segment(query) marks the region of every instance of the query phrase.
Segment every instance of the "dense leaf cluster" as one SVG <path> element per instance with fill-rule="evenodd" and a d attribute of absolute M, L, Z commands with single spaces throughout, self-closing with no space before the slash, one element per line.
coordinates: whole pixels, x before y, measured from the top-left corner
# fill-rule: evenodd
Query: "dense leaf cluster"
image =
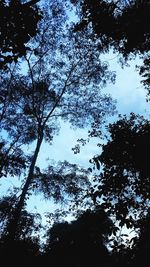
<path fill-rule="evenodd" d="M 110 210 L 116 217 L 116 219 L 120 221 L 120 226 L 125 224 L 129 228 L 133 226 L 133 225 L 138 226 L 137 221 L 143 214 L 146 214 L 149 208 L 150 194 L 150 172 L 148 155 L 150 147 L 150 142 L 149 138 L 150 130 L 150 125 L 149 120 L 144 119 L 142 116 L 137 116 L 132 113 L 129 118 L 126 116 L 120 118 L 117 122 L 108 126 L 109 139 L 107 143 L 102 146 L 102 152 L 100 156 L 94 158 L 94 162 L 97 164 L 101 164 L 101 173 L 94 194 L 95 198 L 105 199 L 104 204 L 105 208 Z"/>
<path fill-rule="evenodd" d="M 98 38 L 100 39 L 100 49 L 106 51 L 112 46 L 115 51 L 119 51 L 121 53 L 126 57 L 131 53 L 135 54 L 141 52 L 139 53 L 144 53 L 149 51 L 150 41 L 149 21 L 150 4 L 148 0 L 140 1 L 116 1 L 94 0 L 84 0 L 82 1 L 76 1 L 76 6 L 80 2 L 81 22 L 78 23 L 75 29 L 77 30 L 81 30 L 85 27 L 91 23 L 93 30 Z"/>
<path fill-rule="evenodd" d="M 0 20 L 0 68 L 6 67 L 7 64 L 14 61 L 16 62 L 18 58 L 26 54 L 27 50 L 30 49 L 26 45 L 32 37 L 36 35 L 37 31 L 37 24 L 42 17 L 39 7 L 34 6 L 34 2 L 39 2 L 37 1 L 31 1 L 27 3 L 21 4 L 21 1 L 17 1 L 11 0 L 10 1 L 2 0 L 0 3 L 0 15 L 1 13 Z"/>

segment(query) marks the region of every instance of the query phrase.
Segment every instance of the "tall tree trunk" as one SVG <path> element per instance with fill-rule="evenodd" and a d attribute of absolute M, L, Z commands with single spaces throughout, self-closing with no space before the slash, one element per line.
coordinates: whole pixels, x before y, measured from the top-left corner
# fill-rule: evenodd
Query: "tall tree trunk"
<path fill-rule="evenodd" d="M 8 227 L 9 240 L 12 241 L 16 238 L 15 237 L 19 220 L 20 219 L 21 211 L 24 205 L 26 196 L 30 185 L 32 180 L 33 180 L 34 173 L 34 169 L 36 164 L 37 159 L 40 149 L 43 139 L 43 130 L 41 130 L 39 135 L 36 146 L 32 159 L 29 170 L 27 178 L 23 188 L 22 191 L 19 201 L 17 204 L 14 214 L 13 218 L 10 223 Z"/>

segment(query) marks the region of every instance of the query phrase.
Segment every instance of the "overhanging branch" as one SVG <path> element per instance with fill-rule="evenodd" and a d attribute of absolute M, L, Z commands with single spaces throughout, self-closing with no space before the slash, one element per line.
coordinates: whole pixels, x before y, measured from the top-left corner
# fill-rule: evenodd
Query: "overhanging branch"
<path fill-rule="evenodd" d="M 40 1 L 41 0 L 32 0 L 28 2 L 22 5 L 24 6 L 28 7 L 27 6 L 29 7 L 34 5 Z"/>

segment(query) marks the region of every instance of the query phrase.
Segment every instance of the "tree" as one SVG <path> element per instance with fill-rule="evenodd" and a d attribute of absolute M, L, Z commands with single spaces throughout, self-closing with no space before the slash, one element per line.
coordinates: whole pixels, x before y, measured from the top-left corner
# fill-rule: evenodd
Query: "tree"
<path fill-rule="evenodd" d="M 37 32 L 37 23 L 42 19 L 42 14 L 39 7 L 34 5 L 40 1 L 38 0 L 33 0 L 23 4 L 19 1 L 13 1 L 15 0 L 7 1 L 3 0 L 0 4 L 1 15 L 0 22 L 0 30 L 1 34 L 0 49 L 1 56 L 0 57 L 1 81 L 0 111 L 0 128 L 3 132 L 3 123 L 8 117 L 12 117 L 15 111 L 13 97 L 10 85 L 13 81 L 13 77 L 15 76 L 16 68 L 15 62 L 17 62 L 18 58 L 24 56 L 29 48 L 26 44 Z M 26 167 L 26 163 L 27 159 L 24 154 L 20 147 L 20 141 L 18 145 L 19 135 L 14 139 L 10 141 L 10 142 L 2 137 L 0 141 L 0 160 L 1 164 L 0 169 L 0 177 L 9 175 L 18 175 Z M 13 66 L 10 65 L 10 63 L 14 62 Z"/>
<path fill-rule="evenodd" d="M 22 172 L 22 171 L 26 169 L 27 165 L 27 157 L 24 155 L 22 150 L 16 147 L 15 148 L 15 143 L 7 144 L 9 143 L 4 140 L 1 140 L 0 145 L 0 159 L 1 163 L 0 168 L 0 178 L 3 177 L 7 177 L 8 175 L 15 176 L 15 175 L 19 176 Z"/>
<path fill-rule="evenodd" d="M 139 238 L 135 241 L 134 250 L 135 256 L 133 261 L 136 267 L 137 263 L 141 263 L 142 265 L 143 259 L 146 264 L 149 258 L 150 240 L 150 232 L 149 227 L 150 221 L 150 217 L 149 210 L 147 214 L 147 215 L 142 217 L 139 223 L 140 229 Z"/>
<path fill-rule="evenodd" d="M 100 42 L 100 49 L 107 51 L 111 46 L 116 51 L 122 54 L 126 58 L 131 53 L 135 54 L 140 53 L 145 53 L 149 51 L 149 40 L 150 34 L 148 24 L 149 26 L 149 14 L 150 6 L 149 1 L 144 0 L 142 1 L 124 1 L 120 0 L 118 1 L 110 0 L 112 1 L 102 0 L 98 0 L 90 1 L 86 0 L 80 1 L 72 1 L 77 5 L 81 5 L 79 10 L 81 15 L 81 21 L 77 25 L 75 29 L 77 30 L 81 30 L 86 27 L 91 23 L 92 24 L 92 28 Z"/>
<path fill-rule="evenodd" d="M 36 213 L 29 213 L 25 208 L 25 204 L 22 210 L 19 223 L 17 228 L 17 232 L 15 237 L 15 241 L 24 240 L 30 239 L 30 237 L 34 239 L 39 239 L 39 233 L 42 229 L 41 221 L 41 217 L 40 214 Z M 9 241 L 9 233 L 8 229 L 9 227 L 9 223 L 12 219 L 14 215 L 16 203 L 17 203 L 18 199 L 19 188 L 14 188 L 12 192 L 12 189 L 7 196 L 5 196 L 1 197 L 0 202 L 0 212 L 1 226 L 1 230 L 0 234 L 1 242 L 5 244 L 8 239 Z"/>
<path fill-rule="evenodd" d="M 45 248 L 46 257 L 47 261 L 52 262 L 53 266 L 60 266 L 60 264 L 64 266 L 92 266 L 90 265 L 99 266 L 100 262 L 102 262 L 104 266 L 108 266 L 109 260 L 109 253 L 105 243 L 109 235 L 111 235 L 113 229 L 113 225 L 111 221 L 107 216 L 105 212 L 101 210 L 97 210 L 93 211 L 88 209 L 75 220 L 69 223 L 65 222 L 54 224 L 52 228 L 48 231 L 47 236 L 47 240 Z"/>
<path fill-rule="evenodd" d="M 132 0 L 123 1 L 121 0 L 117 1 L 111 0 L 112 1 L 102 0 L 81 0 L 77 1 L 71 1 L 77 6 L 77 10 L 80 14 L 80 20 L 75 26 L 75 31 L 81 31 L 87 27 L 91 27 L 99 43 L 99 47 L 100 51 L 107 52 L 111 49 L 113 49 L 113 52 L 119 52 L 121 63 L 125 64 L 124 60 L 126 61 L 138 55 L 143 59 L 143 65 L 139 69 L 139 74 L 146 78 L 142 82 L 144 86 L 148 89 L 148 95 L 149 93 L 149 59 L 150 33 L 149 24 L 150 2 L 146 0 Z"/>
<path fill-rule="evenodd" d="M 88 30 L 83 33 L 73 33 L 70 27 L 67 23 L 67 14 L 65 4 L 58 1 L 52 1 L 46 3 L 43 11 L 44 17 L 39 26 L 38 30 L 39 32 L 30 44 L 30 51 L 25 57 L 27 69 L 27 75 L 16 75 L 14 81 L 10 86 L 13 95 L 15 110 L 11 118 L 6 117 L 3 121 L 3 127 L 7 132 L 11 139 L 15 139 L 19 134 L 19 140 L 20 144 L 29 144 L 33 141 L 36 141 L 35 149 L 31 158 L 27 175 L 25 179 L 21 195 L 16 207 L 9 232 L 14 240 L 17 225 L 20 217 L 21 211 L 25 203 L 27 193 L 36 176 L 35 168 L 40 148 L 44 139 L 51 144 L 54 134 L 58 131 L 60 118 L 71 123 L 75 127 L 85 127 L 95 119 L 95 117 L 99 117 L 99 121 L 104 121 L 106 116 L 114 114 L 115 104 L 109 95 L 102 95 L 100 87 L 105 85 L 107 80 L 114 81 L 114 74 L 109 71 L 106 63 L 102 63 L 99 58 L 99 52 L 96 45 L 89 37 L 91 33 Z"/>
<path fill-rule="evenodd" d="M 22 143 L 20 139 L 21 139 L 21 135 L 20 131 L 13 137 L 10 132 L 11 132 L 11 127 L 16 124 L 15 120 L 18 119 L 16 115 L 16 104 L 15 106 L 16 101 L 14 98 L 14 94 L 12 88 L 12 83 L 14 86 L 14 78 L 16 74 L 16 72 L 18 68 L 16 65 L 12 66 L 12 65 L 8 68 L 6 73 L 4 70 L 1 70 L 1 79 L 0 84 L 1 88 L 0 105 L 0 130 L 1 134 L 0 139 L 0 177 L 6 176 L 6 177 L 10 174 L 11 176 L 20 175 L 23 170 L 24 169 L 25 169 L 27 165 L 28 159 L 21 148 Z M 9 136 L 8 134 L 9 131 Z"/>
<path fill-rule="evenodd" d="M 147 91 L 147 100 L 149 100 L 150 90 L 150 59 L 147 55 L 144 59 L 144 60 L 143 64 L 144 63 L 139 69 L 139 73 L 144 79 L 143 78 L 142 83 L 145 87 Z"/>
<path fill-rule="evenodd" d="M 40 168 L 36 167 L 35 169 L 34 176 L 32 183 L 32 187 L 34 188 L 34 192 L 37 193 L 43 194 L 45 199 L 53 198 L 53 200 L 57 203 L 66 203 L 70 201 L 71 198 L 72 200 L 74 205 L 78 205 L 79 207 L 79 202 L 83 201 L 83 192 L 88 190 L 91 184 L 88 178 L 89 172 L 89 171 L 75 164 L 72 164 L 66 161 L 62 162 L 59 161 L 56 165 L 49 165 L 46 170 L 41 171 Z M 72 205 L 70 205 L 71 209 Z"/>
<path fill-rule="evenodd" d="M 37 24 L 42 17 L 39 7 L 34 5 L 40 1 L 38 0 L 33 0 L 22 4 L 20 0 L 9 0 L 11 1 L 2 0 L 0 4 L 0 11 L 1 15 L 0 22 L 0 37 L 1 35 L 0 42 L 0 68 L 7 68 L 8 63 L 15 61 L 16 62 L 20 56 L 21 57 L 26 54 L 27 50 L 30 48 L 25 45 L 31 38 L 36 35 L 37 31 Z"/>
<path fill-rule="evenodd" d="M 118 121 L 108 126 L 108 142 L 104 145 L 102 145 L 102 152 L 99 156 L 94 158 L 94 161 L 100 166 L 101 172 L 92 193 L 96 202 L 102 201 L 103 202 L 102 206 L 106 208 L 111 214 L 115 215 L 116 220 L 119 222 L 120 226 L 126 225 L 128 229 L 133 227 L 138 228 L 140 227 L 139 220 L 145 216 L 149 210 L 150 194 L 150 174 L 148 154 L 150 147 L 149 135 L 150 131 L 150 122 L 141 116 L 136 115 L 132 113 L 129 118 L 126 116 L 121 117 Z"/>
<path fill-rule="evenodd" d="M 20 266 L 20 261 L 22 261 L 26 264 L 36 263 L 37 257 L 39 261 L 40 249 L 40 243 L 39 234 L 42 229 L 41 222 L 41 218 L 39 214 L 33 214 L 29 213 L 24 209 L 22 210 L 19 223 L 18 225 L 16 239 L 10 242 L 8 232 L 8 225 L 13 215 L 15 204 L 17 201 L 17 192 L 15 189 L 14 192 L 10 192 L 10 194 L 0 199 L 0 218 L 1 224 L 0 239 L 0 243 L 1 259 L 7 266 L 10 262 L 16 266 Z"/>

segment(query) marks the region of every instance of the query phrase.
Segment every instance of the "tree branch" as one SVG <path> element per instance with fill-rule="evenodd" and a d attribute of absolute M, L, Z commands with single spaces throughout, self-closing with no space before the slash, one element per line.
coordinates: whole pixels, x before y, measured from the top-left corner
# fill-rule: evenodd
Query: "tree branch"
<path fill-rule="evenodd" d="M 29 7 L 34 5 L 40 1 L 41 0 L 32 0 L 24 4 L 22 5 L 28 7 Z"/>
<path fill-rule="evenodd" d="M 66 80 L 63 88 L 61 93 L 58 97 L 53 107 L 47 116 L 45 120 L 43 125 L 45 125 L 48 120 L 54 111 L 55 109 L 58 105 L 58 104 L 60 101 L 66 90 L 67 85 L 68 81 L 69 80 L 73 70 L 75 69 L 77 64 L 76 64 L 73 66 L 72 67 L 69 72 L 68 76 Z"/>

